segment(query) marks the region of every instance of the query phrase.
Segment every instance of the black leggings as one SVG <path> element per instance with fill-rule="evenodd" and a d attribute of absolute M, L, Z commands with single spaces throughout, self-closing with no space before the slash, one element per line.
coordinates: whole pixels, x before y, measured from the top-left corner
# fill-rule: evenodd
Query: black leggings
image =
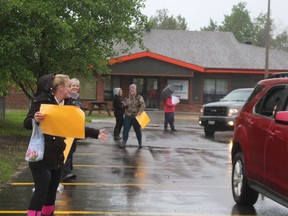
<path fill-rule="evenodd" d="M 175 129 L 174 122 L 175 121 L 174 118 L 174 112 L 165 112 L 164 128 L 167 129 L 168 125 L 169 124 L 172 130 Z"/>
<path fill-rule="evenodd" d="M 123 114 L 115 114 L 116 122 L 116 124 L 114 128 L 114 137 L 119 137 L 119 135 L 123 126 L 124 121 L 124 117 Z"/>
<path fill-rule="evenodd" d="M 35 210 L 40 211 L 42 210 L 42 206 L 50 206 L 55 205 L 56 194 L 57 192 L 57 188 L 61 179 L 61 177 L 62 169 L 54 170 L 46 170 L 30 168 L 33 178 L 35 186 L 35 190 L 30 201 L 29 210 Z"/>

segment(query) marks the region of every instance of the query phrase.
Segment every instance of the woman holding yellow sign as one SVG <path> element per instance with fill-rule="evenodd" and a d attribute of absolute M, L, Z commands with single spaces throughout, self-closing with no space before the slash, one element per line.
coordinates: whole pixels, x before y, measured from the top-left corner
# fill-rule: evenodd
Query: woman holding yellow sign
<path fill-rule="evenodd" d="M 76 106 L 72 107 L 73 103 L 70 97 L 70 93 L 71 89 L 69 76 L 61 74 L 53 75 L 55 74 L 48 74 L 43 76 L 38 80 L 37 87 L 37 91 L 33 102 L 27 116 L 24 121 L 24 127 L 31 130 L 32 128 L 32 120 L 34 119 L 42 128 L 45 144 L 44 156 L 42 160 L 35 162 L 29 162 L 29 166 L 32 174 L 35 190 L 32 196 L 27 212 L 27 216 L 53 215 L 57 190 L 61 177 L 62 170 L 64 163 L 64 155 L 63 153 L 66 147 L 65 138 L 66 140 L 65 129 L 63 129 L 64 133 L 63 135 L 57 135 L 45 132 L 44 124 L 47 119 L 53 120 L 53 115 L 43 114 L 40 110 L 41 105 L 51 105 L 46 107 L 51 110 L 55 107 L 70 105 L 77 113 L 78 111 L 81 120 L 81 112 L 80 108 Z M 98 130 L 85 127 L 85 137 L 91 137 L 105 141 L 109 138 L 104 132 L 104 130 Z M 64 122 L 73 120 L 76 125 L 75 117 L 65 115 L 67 113 L 58 110 L 55 115 L 59 115 L 56 117 L 63 117 L 63 119 L 57 119 L 54 124 L 49 124 L 49 129 L 56 128 Z"/>
<path fill-rule="evenodd" d="M 145 102 L 142 96 L 136 93 L 136 85 L 132 83 L 129 87 L 129 95 L 125 98 L 124 102 L 125 112 L 124 123 L 123 136 L 123 140 L 120 146 L 118 147 L 122 148 L 126 148 L 126 143 L 128 139 L 130 129 L 133 126 L 138 142 L 139 148 L 142 148 L 142 136 L 141 127 L 136 118 L 136 116 L 143 112 L 145 108 Z"/>

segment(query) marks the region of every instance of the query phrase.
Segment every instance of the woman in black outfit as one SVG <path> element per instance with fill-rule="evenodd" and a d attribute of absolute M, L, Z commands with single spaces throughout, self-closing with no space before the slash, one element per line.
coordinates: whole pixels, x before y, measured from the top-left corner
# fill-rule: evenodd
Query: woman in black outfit
<path fill-rule="evenodd" d="M 61 137 L 44 134 L 45 142 L 45 148 L 43 160 L 35 162 L 29 162 L 29 166 L 32 174 L 35 190 L 33 194 L 27 211 L 27 215 L 30 216 L 53 215 L 57 190 L 61 177 L 64 158 L 63 152 L 66 146 L 64 141 L 66 137 Z M 70 105 L 73 105 L 72 100 L 70 98 L 70 80 L 68 76 L 60 74 L 55 75 L 51 74 L 47 74 L 40 78 L 37 84 L 37 91 L 36 96 L 24 121 L 24 128 L 32 130 L 32 118 L 39 124 L 45 117 L 39 110 L 41 104 Z M 104 130 L 98 130 L 85 127 L 85 137 L 90 137 L 103 140 L 107 140 L 107 136 L 104 132 Z"/>
<path fill-rule="evenodd" d="M 121 130 L 123 126 L 124 118 L 124 109 L 122 99 L 123 92 L 121 88 L 114 88 L 113 92 L 114 96 L 113 99 L 113 103 L 114 115 L 116 119 L 116 124 L 114 128 L 114 140 L 119 140 L 121 139 L 120 134 Z"/>

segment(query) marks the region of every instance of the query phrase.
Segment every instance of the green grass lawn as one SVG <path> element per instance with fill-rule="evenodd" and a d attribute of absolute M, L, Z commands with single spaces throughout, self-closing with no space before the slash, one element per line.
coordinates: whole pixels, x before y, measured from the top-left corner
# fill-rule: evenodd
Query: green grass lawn
<path fill-rule="evenodd" d="M 9 181 L 18 168 L 23 164 L 24 160 L 24 156 L 28 138 L 29 140 L 30 131 L 24 129 L 23 125 L 23 121 L 28 111 L 20 110 L 8 110 L 5 114 L 5 119 L 0 119 L 0 182 L 5 182 Z"/>
<path fill-rule="evenodd" d="M 24 158 L 31 131 L 24 128 L 23 125 L 23 121 L 27 114 L 28 110 L 6 110 L 5 115 L 5 119 L 0 119 L 0 183 L 5 183 L 10 180 L 15 172 L 21 167 L 27 163 Z M 114 118 L 104 114 L 96 114 L 92 113 L 92 115 L 85 117 L 85 122 L 89 123 L 93 119 Z"/>

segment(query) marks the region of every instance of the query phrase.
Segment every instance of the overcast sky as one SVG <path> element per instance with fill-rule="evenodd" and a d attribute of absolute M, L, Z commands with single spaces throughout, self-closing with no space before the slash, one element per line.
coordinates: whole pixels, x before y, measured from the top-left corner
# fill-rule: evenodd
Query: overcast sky
<path fill-rule="evenodd" d="M 185 18 L 188 25 L 189 30 L 200 30 L 200 28 L 208 25 L 210 18 L 214 21 L 216 21 L 218 25 L 221 24 L 224 19 L 224 15 L 231 15 L 232 7 L 240 2 L 247 2 L 246 7 L 250 13 L 250 16 L 252 19 L 258 16 L 261 12 L 266 14 L 268 7 L 268 0 L 146 0 L 145 7 L 142 12 L 149 17 L 156 15 L 156 10 L 166 8 L 169 12 L 169 16 L 173 15 L 175 18 L 178 14 Z M 271 16 L 278 31 L 288 30 L 288 0 L 270 0 Z"/>

